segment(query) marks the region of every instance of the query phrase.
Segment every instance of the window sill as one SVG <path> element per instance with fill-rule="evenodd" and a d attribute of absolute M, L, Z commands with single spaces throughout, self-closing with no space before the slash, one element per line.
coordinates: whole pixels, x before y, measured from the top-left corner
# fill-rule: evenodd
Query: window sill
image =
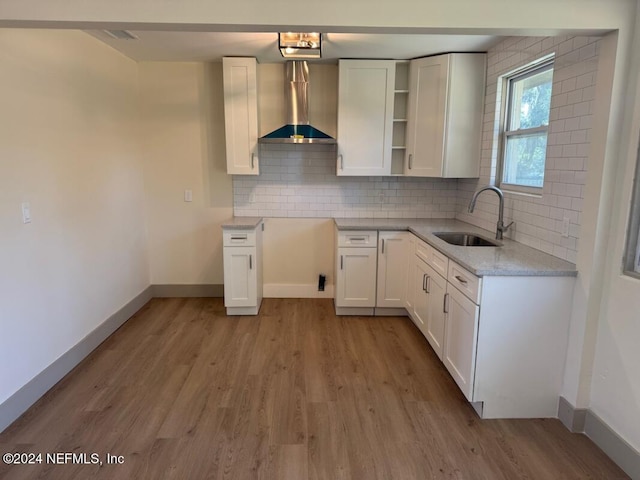
<path fill-rule="evenodd" d="M 631 277 L 632 278 L 638 280 L 640 280 L 640 272 L 633 271 L 627 270 L 623 270 L 623 276 Z"/>
<path fill-rule="evenodd" d="M 505 186 L 500 186 L 501 190 L 506 194 L 510 194 L 522 196 L 532 198 L 542 198 L 543 194 L 542 189 L 540 189 L 540 192 L 530 191 L 525 191 L 514 189 L 509 185 L 503 185 Z"/>

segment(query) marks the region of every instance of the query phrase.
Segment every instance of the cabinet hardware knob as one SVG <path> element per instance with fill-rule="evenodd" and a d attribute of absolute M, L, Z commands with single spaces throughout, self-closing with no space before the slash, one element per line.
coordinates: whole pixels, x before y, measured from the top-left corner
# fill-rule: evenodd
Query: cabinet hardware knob
<path fill-rule="evenodd" d="M 340 255 L 340 269 L 343 270 L 343 257 L 344 256 Z"/>
<path fill-rule="evenodd" d="M 423 278 L 422 287 L 423 291 L 427 292 L 426 291 L 426 284 L 427 274 L 423 274 Z"/>
<path fill-rule="evenodd" d="M 249 258 L 249 267 L 251 271 L 252 268 L 252 256 L 250 253 Z"/>
<path fill-rule="evenodd" d="M 352 241 L 364 241 L 366 240 L 365 237 L 349 237 L 349 240 Z"/>
<path fill-rule="evenodd" d="M 426 293 L 430 294 L 430 288 L 431 278 L 428 274 L 427 276 L 426 291 Z"/>
<path fill-rule="evenodd" d="M 459 282 L 463 284 L 467 284 L 468 283 L 467 280 L 466 280 L 462 277 L 460 275 L 456 275 L 455 277 Z"/>
<path fill-rule="evenodd" d="M 255 154 L 252 151 L 251 156 L 251 169 L 254 169 L 255 166 L 254 157 Z"/>
<path fill-rule="evenodd" d="M 411 154 L 409 154 L 408 161 L 408 168 L 411 169 L 412 169 L 412 163 L 413 165 L 412 159 L 413 161 L 413 155 Z"/>
<path fill-rule="evenodd" d="M 381 247 L 382 252 L 381 252 L 384 256 L 385 250 L 385 239 L 382 239 L 381 242 L 382 242 Z"/>
<path fill-rule="evenodd" d="M 340 169 L 343 170 L 344 170 L 344 162 L 343 155 L 341 154 L 339 154 L 338 157 L 340 161 Z"/>
<path fill-rule="evenodd" d="M 444 302 L 443 309 L 444 313 L 448 313 L 449 311 L 449 298 L 450 294 L 448 293 L 446 293 L 444 297 Z"/>
<path fill-rule="evenodd" d="M 231 240 L 246 240 L 247 238 L 247 236 L 245 235 L 243 236 L 231 236 Z"/>

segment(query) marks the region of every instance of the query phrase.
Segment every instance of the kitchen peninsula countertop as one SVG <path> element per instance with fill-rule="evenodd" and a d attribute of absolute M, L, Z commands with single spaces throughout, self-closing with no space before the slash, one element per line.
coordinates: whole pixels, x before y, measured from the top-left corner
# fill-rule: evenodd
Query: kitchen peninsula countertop
<path fill-rule="evenodd" d="M 256 228 L 262 221 L 263 217 L 234 217 L 222 223 L 222 229 L 242 229 L 251 230 Z"/>
<path fill-rule="evenodd" d="M 462 221 L 450 219 L 395 219 L 335 218 L 335 223 L 338 230 L 352 230 L 409 231 L 477 276 L 577 276 L 576 265 L 510 239 L 499 241 L 502 245 L 498 247 L 477 247 L 452 245 L 435 236 L 434 232 L 461 232 L 477 234 L 491 239 L 495 238 L 495 232 L 488 231 Z"/>

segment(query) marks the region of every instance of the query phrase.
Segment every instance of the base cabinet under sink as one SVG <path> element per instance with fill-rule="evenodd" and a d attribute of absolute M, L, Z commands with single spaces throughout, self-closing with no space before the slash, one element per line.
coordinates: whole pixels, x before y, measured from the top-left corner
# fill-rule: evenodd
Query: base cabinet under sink
<path fill-rule="evenodd" d="M 444 299 L 446 319 L 444 323 L 445 327 L 444 332 L 442 361 L 462 392 L 469 401 L 474 401 L 473 393 L 475 374 L 477 336 L 478 330 L 480 307 L 466 297 L 458 290 L 449 284 Z"/>
<path fill-rule="evenodd" d="M 563 276 L 476 276 L 416 237 L 414 251 L 410 256 L 408 286 L 413 293 L 405 303 L 408 313 L 452 377 L 468 401 L 482 405 L 482 418 L 540 418 L 556 416 L 566 353 L 571 305 L 575 278 Z"/>
<path fill-rule="evenodd" d="M 468 401 L 472 402 L 483 418 L 533 418 L 556 417 L 566 355 L 575 276 L 488 276 L 478 277 L 418 237 L 409 232 L 345 231 L 336 230 L 336 284 L 335 303 L 337 315 L 409 315 L 460 389 Z M 403 308 L 382 308 L 386 301 Z"/>

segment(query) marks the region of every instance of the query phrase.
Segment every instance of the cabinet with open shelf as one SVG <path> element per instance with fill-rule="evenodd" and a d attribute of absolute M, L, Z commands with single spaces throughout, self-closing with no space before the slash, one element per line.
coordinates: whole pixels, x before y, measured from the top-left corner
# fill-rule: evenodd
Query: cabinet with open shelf
<path fill-rule="evenodd" d="M 397 61 L 395 68 L 394 102 L 393 119 L 392 150 L 391 175 L 403 175 L 403 168 L 406 149 L 407 104 L 409 91 L 409 61 Z"/>

